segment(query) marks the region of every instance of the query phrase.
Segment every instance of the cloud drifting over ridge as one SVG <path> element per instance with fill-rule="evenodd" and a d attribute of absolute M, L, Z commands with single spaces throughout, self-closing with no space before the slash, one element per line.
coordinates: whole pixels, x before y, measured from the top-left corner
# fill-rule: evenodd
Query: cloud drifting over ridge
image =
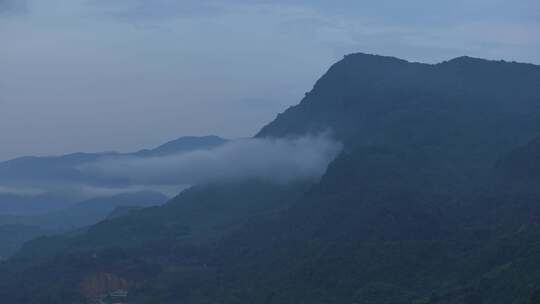
<path fill-rule="evenodd" d="M 259 139 L 255 138 L 236 140 L 211 150 L 202 150 L 169 156 L 149 158 L 127 157 L 114 157 L 81 166 L 79 169 L 88 174 L 104 177 L 125 178 L 136 184 L 157 185 L 189 185 L 220 181 L 240 180 L 254 178 L 280 183 L 285 183 L 303 180 L 314 180 L 320 177 L 325 171 L 327 166 L 337 155 L 341 151 L 342 145 L 325 134 L 291 139 Z"/>

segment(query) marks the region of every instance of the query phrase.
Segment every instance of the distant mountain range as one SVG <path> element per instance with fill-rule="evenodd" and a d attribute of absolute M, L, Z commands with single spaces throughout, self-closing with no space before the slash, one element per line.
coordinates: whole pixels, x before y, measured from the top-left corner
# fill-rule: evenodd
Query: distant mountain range
<path fill-rule="evenodd" d="M 60 210 L 55 210 L 43 211 L 43 214 L 35 215 L 0 215 L 0 257 L 8 257 L 17 251 L 26 242 L 39 236 L 60 234 L 79 229 L 95 224 L 121 212 L 127 214 L 132 211 L 145 207 L 160 205 L 167 201 L 168 197 L 158 192 L 144 191 L 120 194 L 108 197 L 102 197 L 94 198 L 79 202 Z"/>
<path fill-rule="evenodd" d="M 168 197 L 154 190 L 144 190 L 145 187 L 130 187 L 129 182 L 96 177 L 84 174 L 78 167 L 84 164 L 111 157 L 140 157 L 144 158 L 157 157 L 211 149 L 229 141 L 216 136 L 206 136 L 200 137 L 186 136 L 166 143 L 156 148 L 132 153 L 118 153 L 114 152 L 98 153 L 77 153 L 59 156 L 39 157 L 22 157 L 0 163 L 0 257 L 6 257 L 18 250 L 23 243 L 38 236 L 55 234 L 97 223 L 107 218 L 118 207 L 134 209 L 164 203 Z"/>
<path fill-rule="evenodd" d="M 93 297 L 120 289 L 129 290 L 129 303 L 259 303 L 484 304 L 537 304 L 540 298 L 540 217 L 538 137 L 540 133 L 540 66 L 463 57 L 436 64 L 413 63 L 394 58 L 364 54 L 352 54 L 332 66 L 300 103 L 281 114 L 258 133 L 257 138 L 286 138 L 327 131 L 344 144 L 343 152 L 330 164 L 321 180 L 304 183 L 277 184 L 259 180 L 222 182 L 195 186 L 181 193 L 164 205 L 133 210 L 108 219 L 81 231 L 29 241 L 12 259 L 0 265 L 0 298 L 10 303 L 89 303 Z"/>
<path fill-rule="evenodd" d="M 215 136 L 205 136 L 199 137 L 189 136 L 185 136 L 161 145 L 157 148 L 130 153 L 107 152 L 97 153 L 76 153 L 58 156 L 36 157 L 29 156 L 18 158 L 0 163 L 0 185 L 28 185 L 59 182 L 70 184 L 77 183 L 82 183 L 87 185 L 108 186 L 124 185 L 127 182 L 120 180 L 102 180 L 92 176 L 89 176 L 78 170 L 78 167 L 83 164 L 97 161 L 104 158 L 124 156 L 122 157 L 157 157 L 188 152 L 196 150 L 205 150 L 214 148 L 227 142 L 228 140 Z"/>
<path fill-rule="evenodd" d="M 229 141 L 216 136 L 205 136 L 201 137 L 185 136 L 152 149 L 129 153 L 106 152 L 102 153 L 77 153 L 58 156 L 36 157 L 22 157 L 0 163 L 0 214 L 40 214 L 63 209 L 79 201 L 96 196 L 104 196 L 93 192 L 94 188 L 98 188 L 95 192 L 102 188 L 103 192 L 114 191 L 121 193 L 123 191 L 127 192 L 140 191 L 140 189 L 130 190 L 131 183 L 126 180 L 109 178 L 87 174 L 79 169 L 82 165 L 113 157 L 141 157 L 145 158 L 158 157 L 195 151 L 212 149 Z"/>
<path fill-rule="evenodd" d="M 130 154 L 136 156 L 149 157 L 156 157 L 188 152 L 198 150 L 203 150 L 215 148 L 228 142 L 229 140 L 216 136 L 210 135 L 212 136 L 201 136 L 203 137 L 187 136 L 181 137 L 175 140 L 166 143 L 156 148 L 148 150 L 141 150 L 135 153 Z"/>

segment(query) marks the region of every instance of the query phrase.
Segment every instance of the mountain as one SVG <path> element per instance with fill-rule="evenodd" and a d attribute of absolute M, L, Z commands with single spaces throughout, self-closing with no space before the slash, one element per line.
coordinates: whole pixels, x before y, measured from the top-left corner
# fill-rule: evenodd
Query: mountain
<path fill-rule="evenodd" d="M 328 130 L 349 146 L 408 146 L 435 156 L 439 165 L 459 166 L 473 174 L 480 174 L 491 167 L 500 155 L 519 145 L 523 145 L 539 134 L 540 128 L 539 88 L 540 68 L 536 65 L 462 57 L 436 64 L 413 63 L 394 58 L 359 53 L 349 55 L 331 67 L 299 104 L 288 109 L 260 131 L 257 137 L 284 137 Z"/>
<path fill-rule="evenodd" d="M 535 140 L 540 134 L 540 66 L 463 57 L 437 64 L 412 63 L 395 58 L 353 53 L 332 66 L 300 103 L 281 114 L 256 135 L 262 138 L 283 138 L 327 131 L 344 143 L 345 149 L 329 166 L 321 179 L 312 183 L 280 185 L 260 181 L 226 182 L 192 187 L 162 206 L 134 210 L 79 231 L 29 242 L 11 259 L 0 265 L 0 298 L 13 303 L 84 303 L 120 288 L 129 291 L 128 303 L 320 303 L 533 304 L 540 298 L 540 196 L 533 190 L 538 159 Z M 525 187 L 515 187 L 515 183 L 526 183 Z"/>
<path fill-rule="evenodd" d="M 141 150 L 133 154 L 134 156 L 151 157 L 156 157 L 188 152 L 196 150 L 205 150 L 214 148 L 224 144 L 229 141 L 220 137 L 211 135 L 212 136 L 193 137 L 195 136 L 185 136 L 172 141 L 166 143 L 156 148 L 149 150 Z"/>
<path fill-rule="evenodd" d="M 69 183 L 74 183 L 79 182 L 94 185 L 98 185 L 110 183 L 115 181 L 105 181 L 96 180 L 80 171 L 78 167 L 84 164 L 97 161 L 104 158 L 113 157 L 155 157 L 188 152 L 196 150 L 205 150 L 214 148 L 227 142 L 228 140 L 215 136 L 204 136 L 200 137 L 188 136 L 184 136 L 149 150 L 141 150 L 137 152 L 129 153 L 106 152 L 98 153 L 76 153 L 58 156 L 32 157 L 33 156 L 22 157 L 6 161 L 0 163 L 0 185 L 23 183 L 21 184 L 30 185 L 40 182 L 51 182 L 55 181 Z"/>
<path fill-rule="evenodd" d="M 2 224 L 0 227 L 0 239 L 2 240 L 2 244 L 0 246 L 0 261 L 1 261 L 9 257 L 13 254 L 18 251 L 23 244 L 28 241 L 46 233 L 45 231 L 38 226 L 33 225 L 17 224 Z"/>
<path fill-rule="evenodd" d="M 14 216 L 8 215 L 0 216 L 0 256 L 4 257 L 8 257 L 20 249 L 24 243 L 40 236 L 60 234 L 71 230 L 78 229 L 95 224 L 108 218 L 118 208 L 139 208 L 159 205 L 164 203 L 168 198 L 161 193 L 149 191 L 138 191 L 140 192 L 125 193 L 107 197 L 100 197 L 82 201 L 60 210 L 49 210 L 45 214 L 21 216 Z"/>
<path fill-rule="evenodd" d="M 17 251 L 23 243 L 39 236 L 59 233 L 97 223 L 105 218 L 118 207 L 145 207 L 164 203 L 168 198 L 162 194 L 140 187 L 130 188 L 128 181 L 88 175 L 78 168 L 83 165 L 114 157 L 157 157 L 199 150 L 212 149 L 228 141 L 216 136 L 205 136 L 201 137 L 185 136 L 152 149 L 129 153 L 108 152 L 104 153 L 76 153 L 59 156 L 35 157 L 22 157 L 0 163 L 0 256 L 7 257 Z M 108 193 L 120 193 L 115 196 Z"/>
<path fill-rule="evenodd" d="M 497 170 L 499 171 L 500 175 L 506 182 L 515 183 L 532 183 L 536 186 L 538 186 L 540 182 L 540 137 L 532 140 L 526 145 L 515 149 L 497 162 Z"/>
<path fill-rule="evenodd" d="M 43 193 L 29 193 L 27 194 L 18 192 L 12 193 L 0 193 L 0 214 L 9 215 L 29 215 L 27 216 L 42 214 L 61 210 L 77 202 L 77 198 L 72 197 L 68 194 L 47 192 Z"/>
<path fill-rule="evenodd" d="M 118 155 L 112 151 L 111 153 L 77 153 L 59 156 L 33 157 L 32 156 L 22 157 L 0 163 L 0 183 L 4 185 L 20 184 L 29 185 L 44 182 L 81 182 L 92 184 L 94 181 L 88 179 L 77 167 L 85 163 L 96 161 L 103 157 Z"/>
<path fill-rule="evenodd" d="M 79 168 L 84 165 L 112 158 L 150 157 L 157 157 L 188 152 L 198 150 L 206 150 L 214 148 L 227 142 L 227 140 L 216 136 L 204 136 L 200 137 L 186 136 L 164 144 L 153 149 L 129 153 L 106 152 L 102 153 L 76 153 L 58 156 L 32 157 L 22 157 L 0 163 L 0 214 L 6 214 L 29 215 L 63 209 L 77 202 L 95 195 L 83 192 L 86 188 L 88 192 L 100 192 L 93 189 L 117 189 L 117 192 L 129 192 L 134 190 L 126 189 L 131 185 L 130 181 L 120 178 L 112 178 L 89 174 Z"/>
<path fill-rule="evenodd" d="M 107 218 L 109 214 L 119 207 L 149 207 L 164 204 L 168 199 L 166 196 L 160 193 L 152 191 L 137 191 L 139 192 L 124 193 L 107 197 L 101 197 L 89 199 L 75 204 L 63 210 L 45 215 L 38 219 L 34 219 L 34 222 L 41 223 L 42 226 L 51 227 L 58 229 L 65 230 L 87 226 L 98 222 Z"/>
<path fill-rule="evenodd" d="M 180 239 L 184 242 L 191 240 L 198 243 L 216 239 L 230 231 L 234 231 L 245 220 L 253 216 L 260 216 L 271 215 L 286 207 L 307 190 L 310 184 L 300 183 L 289 185 L 281 185 L 260 181 L 251 181 L 239 183 L 220 183 L 194 187 L 186 190 L 162 206 L 132 210 L 125 216 L 108 218 L 108 220 L 92 226 L 82 234 L 68 235 L 64 240 L 66 245 L 76 251 L 86 248 L 105 248 L 112 245 L 123 248 L 143 245 L 147 242 L 165 242 Z M 19 257 L 27 255 L 37 256 L 42 255 L 42 251 L 33 249 L 36 244 L 46 244 L 47 240 L 40 240 L 28 243 Z M 53 236 L 52 239 L 59 239 L 59 236 Z"/>

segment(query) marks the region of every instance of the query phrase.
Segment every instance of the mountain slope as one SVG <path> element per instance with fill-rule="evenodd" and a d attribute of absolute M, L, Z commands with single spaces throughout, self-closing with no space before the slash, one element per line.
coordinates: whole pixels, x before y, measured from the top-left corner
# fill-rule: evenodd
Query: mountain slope
<path fill-rule="evenodd" d="M 113 277 L 130 291 L 130 303 L 357 303 L 492 304 L 531 303 L 540 292 L 540 229 L 536 215 L 540 213 L 538 192 L 510 186 L 518 179 L 535 180 L 526 168 L 537 168 L 536 150 L 522 147 L 540 134 L 540 66 L 490 61 L 465 57 L 434 65 L 411 63 L 393 58 L 354 53 L 333 66 L 299 105 L 291 108 L 261 130 L 257 136 L 279 138 L 329 130 L 345 144 L 345 150 L 330 166 L 320 181 L 312 185 L 275 185 L 256 181 L 199 186 L 184 192 L 164 206 L 137 210 L 90 227 L 87 231 L 32 241 L 14 258 L 0 266 L 0 298 L 16 303 L 83 303 L 89 296 L 84 282 Z M 51 283 L 46 280 L 51 272 L 60 278 Z"/>
<path fill-rule="evenodd" d="M 512 183 L 527 182 L 536 184 L 536 187 L 540 182 L 540 138 L 535 138 L 526 145 L 518 148 L 499 160 L 497 164 L 497 169 L 501 178 L 508 182 Z"/>
<path fill-rule="evenodd" d="M 225 144 L 228 140 L 215 136 L 204 136 L 200 137 L 186 136 L 169 142 L 153 149 L 129 153 L 106 152 L 102 153 L 76 153 L 58 156 L 32 157 L 22 157 L 0 163 L 0 214 L 30 215 L 43 214 L 63 209 L 73 204 L 99 195 L 99 191 L 133 192 L 134 189 L 128 189 L 133 183 L 125 178 L 115 178 L 93 174 L 81 170 L 81 166 L 113 158 L 158 157 L 189 152 L 197 150 L 207 150 Z M 153 187 L 145 187 L 144 189 L 156 190 Z"/>
<path fill-rule="evenodd" d="M 74 204 L 64 209 L 60 210 L 49 211 L 43 214 L 27 216 L 18 216 L 8 215 L 0 216 L 0 257 L 8 257 L 17 252 L 24 243 L 40 236 L 47 235 L 61 234 L 74 229 L 78 229 L 95 224 L 106 219 L 117 207 L 136 207 L 140 208 L 163 204 L 167 201 L 167 197 L 157 192 L 145 191 L 121 194 L 108 197 L 102 197 L 85 200 Z"/>
<path fill-rule="evenodd" d="M 83 183 L 89 185 L 122 185 L 124 181 L 112 180 L 100 180 L 83 173 L 78 167 L 84 164 L 94 162 L 104 158 L 115 157 L 155 157 L 187 152 L 197 150 L 205 150 L 213 148 L 223 144 L 228 140 L 215 136 L 205 136 L 199 137 L 189 136 L 185 136 L 169 142 L 150 150 L 143 150 L 132 153 L 119 153 L 115 152 L 93 153 L 76 153 L 59 156 L 33 157 L 22 157 L 0 163 L 0 185 L 25 185 L 29 187 L 35 184 L 45 183 L 61 182 L 70 184 L 79 183 Z"/>
<path fill-rule="evenodd" d="M 209 249 L 213 248 L 225 237 L 232 234 L 248 222 L 273 217 L 300 197 L 310 185 L 301 183 L 293 185 L 278 185 L 257 181 L 245 182 L 247 183 L 217 184 L 197 187 L 185 191 L 164 206 L 135 210 L 124 216 L 110 219 L 93 226 L 86 230 L 64 235 L 38 239 L 28 243 L 19 254 L 8 263 L 0 266 L 4 276 L 0 275 L 0 296 L 15 303 L 62 303 L 62 301 L 79 303 L 91 296 L 80 289 L 80 284 L 97 276 L 116 277 L 134 287 L 143 283 L 162 279 L 169 283 L 167 277 L 175 272 L 175 265 L 195 269 L 210 268 L 196 264 L 203 260 Z M 47 282 L 42 280 L 46 275 L 44 271 L 53 271 L 62 275 L 61 280 L 53 283 L 54 288 Z M 21 284 L 21 280 L 25 281 L 25 292 L 14 294 L 10 291 Z"/>
<path fill-rule="evenodd" d="M 102 197 L 86 200 L 75 204 L 63 210 L 42 216 L 35 221 L 46 227 L 56 227 L 56 229 L 65 230 L 78 228 L 94 224 L 104 219 L 118 207 L 149 207 L 163 204 L 169 199 L 161 193 L 150 191 L 141 191 L 137 192 L 120 194 L 108 197 Z"/>
<path fill-rule="evenodd" d="M 262 137 L 275 137 L 292 136 L 329 129 L 348 146 L 374 145 L 412 146 L 417 150 L 433 151 L 440 161 L 447 159 L 455 163 L 460 162 L 463 168 L 473 171 L 476 167 L 491 168 L 495 160 L 513 147 L 524 144 L 540 133 L 540 107 L 540 67 L 535 65 L 462 57 L 437 64 L 412 63 L 394 58 L 359 53 L 350 55 L 334 65 L 329 70 L 299 104 L 290 108 L 262 129 L 257 136 Z"/>
<path fill-rule="evenodd" d="M 309 185 L 302 183 L 285 186 L 259 181 L 250 182 L 215 184 L 196 187 L 186 190 L 162 206 L 135 210 L 124 217 L 113 218 L 90 227 L 82 234 L 77 234 L 73 238 L 69 236 L 65 239 L 67 248 L 73 246 L 72 250 L 99 248 L 105 248 L 109 246 L 126 247 L 136 247 L 152 241 L 169 242 L 174 243 L 179 237 L 182 242 L 192 241 L 200 242 L 217 238 L 238 227 L 243 221 L 253 217 L 270 215 L 288 206 L 302 194 Z M 33 255 L 40 255 L 41 251 L 33 249 L 34 244 L 47 244 L 45 239 L 37 242 L 30 242 L 18 256 Z"/>
<path fill-rule="evenodd" d="M 224 144 L 229 141 L 220 137 L 211 135 L 212 136 L 204 136 L 200 137 L 190 136 L 185 136 L 172 141 L 166 143 L 156 148 L 149 150 L 142 150 L 132 154 L 135 156 L 150 157 L 164 156 L 168 155 L 188 152 L 196 150 L 205 150 L 217 147 Z"/>

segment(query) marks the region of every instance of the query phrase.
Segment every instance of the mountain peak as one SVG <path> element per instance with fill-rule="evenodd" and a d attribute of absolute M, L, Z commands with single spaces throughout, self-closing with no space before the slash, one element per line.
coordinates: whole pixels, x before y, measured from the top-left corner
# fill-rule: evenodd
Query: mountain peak
<path fill-rule="evenodd" d="M 460 159 L 460 146 L 466 141 L 470 149 L 469 155 L 478 154 L 498 158 L 498 153 L 506 151 L 506 145 L 522 143 L 533 135 L 540 133 L 540 129 L 533 117 L 540 112 L 538 106 L 540 67 L 526 64 L 496 61 L 463 56 L 438 64 L 415 63 L 392 57 L 356 53 L 349 55 L 331 67 L 299 104 L 290 108 L 260 130 L 258 137 L 278 137 L 297 136 L 331 130 L 333 135 L 346 146 L 399 145 L 442 148 L 454 157 Z M 504 130 L 504 132 L 470 132 L 471 125 L 481 130 Z M 484 156 L 485 161 L 494 160 Z M 449 134 L 463 134 L 457 136 Z"/>
<path fill-rule="evenodd" d="M 485 62 L 489 61 L 489 60 L 473 57 L 465 55 L 457 57 L 456 57 L 445 62 L 452 63 L 464 63 L 481 62 Z"/>
<path fill-rule="evenodd" d="M 343 59 L 335 64 L 332 68 L 344 66 L 362 68 L 366 70 L 376 70 L 381 68 L 401 66 L 411 64 L 409 61 L 395 57 L 364 53 L 353 53 L 345 55 Z"/>
<path fill-rule="evenodd" d="M 359 52 L 355 52 L 357 53 L 351 53 L 344 56 L 344 60 L 351 60 L 378 61 L 382 62 L 383 61 L 390 61 L 397 62 L 406 63 L 409 61 L 392 56 L 388 56 L 375 54 Z"/>
<path fill-rule="evenodd" d="M 525 67 L 532 68 L 538 70 L 540 66 L 530 63 L 512 61 L 502 60 L 494 60 L 468 56 L 464 55 L 442 62 L 436 65 L 448 65 L 471 66 L 479 65 L 488 66 L 492 66 L 490 67 L 498 66 L 500 67 L 502 65 L 506 67 L 522 68 Z"/>
<path fill-rule="evenodd" d="M 209 135 L 205 136 L 184 136 L 168 142 L 157 147 L 157 148 L 150 150 L 142 150 L 134 154 L 138 156 L 161 156 L 190 151 L 197 149 L 210 149 L 226 143 L 228 140 L 215 135 Z"/>

